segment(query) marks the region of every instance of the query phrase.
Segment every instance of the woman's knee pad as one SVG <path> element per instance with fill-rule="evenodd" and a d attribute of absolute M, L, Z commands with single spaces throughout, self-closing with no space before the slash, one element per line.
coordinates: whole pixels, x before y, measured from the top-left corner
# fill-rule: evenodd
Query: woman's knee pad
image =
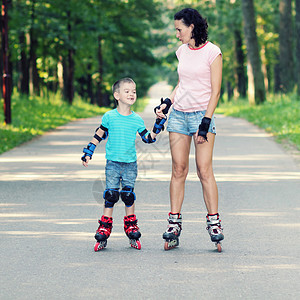
<path fill-rule="evenodd" d="M 118 202 L 119 198 L 119 191 L 116 189 L 106 189 L 103 194 L 103 197 L 105 201 L 105 207 L 110 208 L 111 208 L 115 205 L 114 204 Z"/>
<path fill-rule="evenodd" d="M 124 203 L 126 207 L 131 207 L 133 204 L 136 198 L 134 191 L 133 193 L 134 188 L 127 186 L 126 186 L 121 190 L 120 195 L 121 193 L 121 198 Z"/>

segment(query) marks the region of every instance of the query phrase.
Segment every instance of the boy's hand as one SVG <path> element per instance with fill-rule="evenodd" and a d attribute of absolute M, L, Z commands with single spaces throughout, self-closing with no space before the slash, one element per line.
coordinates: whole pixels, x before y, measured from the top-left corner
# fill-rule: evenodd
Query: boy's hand
<path fill-rule="evenodd" d="M 82 161 L 83 166 L 88 167 L 88 164 L 90 160 L 90 157 L 88 156 L 86 156 L 85 161 Z"/>
<path fill-rule="evenodd" d="M 96 145 L 91 142 L 83 149 L 83 153 L 84 153 L 82 157 L 81 158 L 81 159 L 83 163 L 83 165 L 87 167 L 88 166 L 88 162 L 91 158 L 92 160 L 92 156 L 94 153 L 94 151 L 96 147 Z"/>
<path fill-rule="evenodd" d="M 159 134 L 160 132 L 164 130 L 164 123 L 165 123 L 167 119 L 166 115 L 164 118 L 157 118 L 155 123 L 154 124 L 153 131 L 155 134 Z"/>
<path fill-rule="evenodd" d="M 161 104 L 155 107 L 154 110 L 155 114 L 161 119 L 166 117 L 165 116 L 168 112 L 170 108 L 172 105 L 172 101 L 168 98 L 165 99 L 161 98 Z"/>
<path fill-rule="evenodd" d="M 166 107 L 168 105 L 164 104 L 159 105 L 161 106 L 156 107 L 155 113 L 156 115 L 159 119 L 163 119 L 166 118 L 165 113 L 164 115 L 163 111 Z"/>

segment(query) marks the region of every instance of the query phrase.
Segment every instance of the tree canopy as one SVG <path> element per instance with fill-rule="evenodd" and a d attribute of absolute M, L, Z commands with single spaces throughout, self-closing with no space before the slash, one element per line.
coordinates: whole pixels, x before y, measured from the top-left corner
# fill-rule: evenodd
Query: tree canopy
<path fill-rule="evenodd" d="M 87 100 L 100 106 L 109 106 L 112 102 L 111 85 L 121 77 L 130 76 L 137 82 L 139 96 L 144 96 L 151 85 L 159 80 L 166 79 L 174 85 L 177 81 L 176 67 L 177 63 L 175 52 L 180 43 L 176 38 L 173 20 L 174 13 L 184 7 L 193 7 L 206 17 L 209 25 L 209 40 L 220 46 L 223 56 L 223 73 L 222 94 L 229 99 L 240 96 L 245 97 L 255 90 L 255 102 L 259 103 L 265 101 L 265 93 L 292 92 L 297 86 L 300 94 L 299 79 L 299 29 L 299 11 L 300 7 L 299 0 L 295 3 L 291 0 L 175 0 L 160 1 L 156 0 L 68 0 L 7 0 L 9 14 L 9 56 L 13 87 L 23 94 L 34 95 L 47 95 L 48 91 L 60 92 L 63 98 L 71 104 L 75 93 Z"/>

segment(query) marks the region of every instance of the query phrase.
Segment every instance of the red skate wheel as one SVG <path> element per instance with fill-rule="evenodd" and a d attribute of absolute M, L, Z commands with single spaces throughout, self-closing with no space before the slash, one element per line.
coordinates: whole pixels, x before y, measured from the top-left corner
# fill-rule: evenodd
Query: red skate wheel
<path fill-rule="evenodd" d="M 97 252 L 101 249 L 99 249 L 99 244 L 101 243 L 97 242 L 96 243 L 94 247 L 94 251 Z"/>
<path fill-rule="evenodd" d="M 165 251 L 170 250 L 168 243 L 169 242 L 165 242 L 164 245 L 164 250 L 167 250 Z"/>
<path fill-rule="evenodd" d="M 140 250 L 141 248 L 141 244 L 139 240 L 137 240 L 136 243 L 137 244 L 137 248 L 136 249 Z"/>
<path fill-rule="evenodd" d="M 220 243 L 218 243 L 216 244 L 217 250 L 219 253 L 222 252 L 222 248 Z"/>
<path fill-rule="evenodd" d="M 138 240 L 130 240 L 130 243 L 131 247 L 132 247 L 139 250 L 141 249 L 141 242 Z"/>

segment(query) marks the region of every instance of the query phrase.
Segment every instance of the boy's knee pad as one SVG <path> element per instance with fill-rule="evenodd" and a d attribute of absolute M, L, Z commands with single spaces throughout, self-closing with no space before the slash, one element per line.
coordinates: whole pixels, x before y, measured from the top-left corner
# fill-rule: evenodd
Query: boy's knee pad
<path fill-rule="evenodd" d="M 115 205 L 114 204 L 118 202 L 119 198 L 119 191 L 116 189 L 106 189 L 103 194 L 103 197 L 105 201 L 105 207 L 110 208 L 111 208 Z"/>
<path fill-rule="evenodd" d="M 133 204 L 136 198 L 134 191 L 133 193 L 134 188 L 127 186 L 126 186 L 121 190 L 120 195 L 121 193 L 121 198 L 124 203 L 126 207 L 131 207 Z"/>

